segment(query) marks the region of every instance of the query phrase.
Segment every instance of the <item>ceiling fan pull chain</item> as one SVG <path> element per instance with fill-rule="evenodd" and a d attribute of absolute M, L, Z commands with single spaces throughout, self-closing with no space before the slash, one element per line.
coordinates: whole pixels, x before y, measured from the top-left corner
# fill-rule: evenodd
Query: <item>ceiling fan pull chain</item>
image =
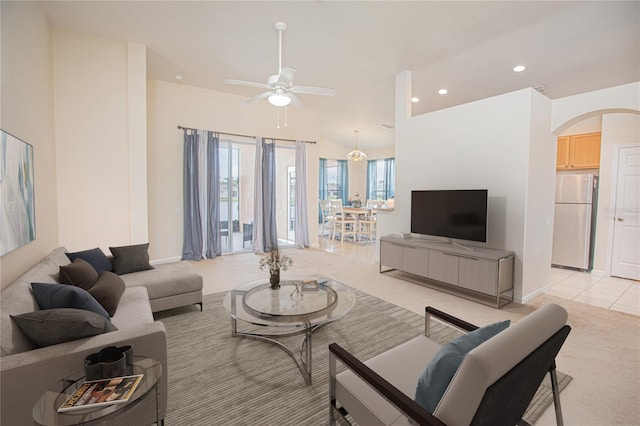
<path fill-rule="evenodd" d="M 285 106 L 284 109 L 284 126 L 287 127 L 287 106 Z"/>
<path fill-rule="evenodd" d="M 279 130 L 280 126 L 280 107 L 275 108 L 277 109 L 277 127 Z"/>

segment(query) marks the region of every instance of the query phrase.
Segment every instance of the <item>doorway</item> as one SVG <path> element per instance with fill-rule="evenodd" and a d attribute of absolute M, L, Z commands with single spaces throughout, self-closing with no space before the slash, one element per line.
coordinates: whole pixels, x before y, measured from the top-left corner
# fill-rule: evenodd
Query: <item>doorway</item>
<path fill-rule="evenodd" d="M 620 146 L 616 148 L 616 158 L 615 185 L 613 197 L 614 203 L 613 220 L 613 236 L 611 266 L 611 275 L 629 279 L 640 280 L 640 145 Z"/>
<path fill-rule="evenodd" d="M 255 145 L 247 143 L 226 140 L 220 141 L 219 150 L 220 180 L 220 221 L 222 252 L 229 253 L 249 251 L 253 249 L 252 241 L 253 221 L 254 167 Z"/>

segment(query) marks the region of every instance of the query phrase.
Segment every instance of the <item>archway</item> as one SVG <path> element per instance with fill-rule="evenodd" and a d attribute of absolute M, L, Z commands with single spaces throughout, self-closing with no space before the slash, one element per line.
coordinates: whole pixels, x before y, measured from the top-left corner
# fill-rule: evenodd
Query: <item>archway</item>
<path fill-rule="evenodd" d="M 615 184 L 616 178 L 615 151 L 620 145 L 631 144 L 640 144 L 640 109 L 630 108 L 605 108 L 588 111 L 580 111 L 578 106 L 574 115 L 551 131 L 556 136 L 563 135 L 576 124 L 594 117 L 602 117 L 602 140 L 600 166 L 598 173 L 600 181 L 599 186 L 599 197 L 597 213 L 597 222 L 595 226 L 595 238 L 594 271 L 610 275 L 611 271 L 611 259 L 613 248 L 613 216 L 615 209 Z"/>

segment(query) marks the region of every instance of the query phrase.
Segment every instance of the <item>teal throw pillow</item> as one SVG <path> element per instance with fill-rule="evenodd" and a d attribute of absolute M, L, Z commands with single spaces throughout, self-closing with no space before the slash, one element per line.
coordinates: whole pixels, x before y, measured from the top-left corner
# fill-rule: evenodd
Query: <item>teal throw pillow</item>
<path fill-rule="evenodd" d="M 505 329 L 510 325 L 510 320 L 491 324 L 463 335 L 443 345 L 433 358 L 420 378 L 416 390 L 415 401 L 429 412 L 433 414 L 444 393 L 466 354 L 481 344 Z"/>
<path fill-rule="evenodd" d="M 108 313 L 93 296 L 83 289 L 72 285 L 60 284 L 38 283 L 31 283 L 32 291 L 35 298 L 39 306 L 42 310 L 62 308 L 68 308 L 81 309 L 91 311 L 104 317 L 109 321 L 110 317 Z"/>

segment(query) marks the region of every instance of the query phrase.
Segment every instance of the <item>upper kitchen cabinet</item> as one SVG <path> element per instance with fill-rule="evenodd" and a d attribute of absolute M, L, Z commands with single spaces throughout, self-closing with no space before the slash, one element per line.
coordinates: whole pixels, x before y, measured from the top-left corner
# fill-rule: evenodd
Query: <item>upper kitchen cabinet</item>
<path fill-rule="evenodd" d="M 600 158 L 601 133 L 593 133 L 574 135 L 559 137 L 557 141 L 558 150 L 557 155 L 557 170 L 585 169 L 592 169 L 599 168 Z"/>

